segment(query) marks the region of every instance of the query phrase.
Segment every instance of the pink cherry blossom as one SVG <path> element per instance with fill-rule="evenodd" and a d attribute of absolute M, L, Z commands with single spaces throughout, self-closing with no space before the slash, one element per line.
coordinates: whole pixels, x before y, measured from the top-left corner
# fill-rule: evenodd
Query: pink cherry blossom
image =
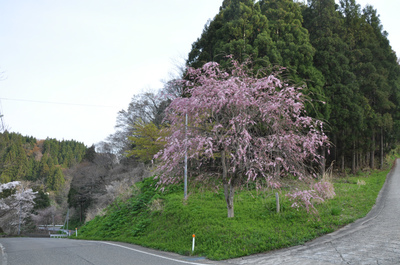
<path fill-rule="evenodd" d="M 186 80 L 176 81 L 185 87 L 189 97 L 175 98 L 168 108 L 165 121 L 169 126 L 169 136 L 164 139 L 167 144 L 155 157 L 159 162 L 159 185 L 176 183 L 182 180 L 182 162 L 187 149 L 189 159 L 203 166 L 213 161 L 219 166 L 212 171 L 204 171 L 204 174 L 199 173 L 199 177 L 221 178 L 227 195 L 235 186 L 242 184 L 241 180 L 252 181 L 262 178 L 269 187 L 277 188 L 281 187 L 281 178 L 290 175 L 295 176 L 300 180 L 308 182 L 313 175 L 313 169 L 321 163 L 322 158 L 319 152 L 320 148 L 328 143 L 328 139 L 322 130 L 322 122 L 308 117 L 304 109 L 304 97 L 301 92 L 301 88 L 295 88 L 281 81 L 276 72 L 257 79 L 248 68 L 248 64 L 241 64 L 232 60 L 233 69 L 224 70 L 215 62 L 207 63 L 200 69 L 188 68 Z M 304 191 L 303 193 L 296 192 L 293 198 L 303 197 L 309 203 L 313 197 L 323 198 L 317 193 Z M 228 217 L 230 206 L 233 215 L 233 204 L 227 196 Z M 185 132 L 185 115 L 189 116 L 189 124 Z"/>

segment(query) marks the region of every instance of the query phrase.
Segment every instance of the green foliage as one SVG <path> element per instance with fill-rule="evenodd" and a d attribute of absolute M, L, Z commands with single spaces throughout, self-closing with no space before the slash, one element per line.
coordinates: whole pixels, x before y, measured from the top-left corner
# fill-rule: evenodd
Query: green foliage
<path fill-rule="evenodd" d="M 306 107 L 309 113 L 318 118 L 327 118 L 328 110 L 321 102 L 326 100 L 322 89 L 324 78 L 320 71 L 313 64 L 313 58 L 315 51 L 309 40 L 309 34 L 302 24 L 303 20 L 300 4 L 291 0 L 283 0 L 279 1 L 271 0 L 254 1 L 250 0 L 232 0 L 223 2 L 220 12 L 206 26 L 200 38 L 192 44 L 192 49 L 189 54 L 187 64 L 198 69 L 206 62 L 213 61 L 220 63 L 224 67 L 228 67 L 226 55 L 232 55 L 235 60 L 242 62 L 250 57 L 254 63 L 253 67 L 256 71 L 262 68 L 276 66 L 285 67 L 284 79 L 297 86 L 308 85 L 304 93 L 312 95 L 314 102 Z M 257 74 L 269 74 L 260 72 Z"/>
<path fill-rule="evenodd" d="M 61 189 L 64 185 L 65 180 L 62 171 L 59 167 L 56 167 L 50 175 L 47 177 L 46 182 L 47 187 L 51 190 L 57 191 L 61 190 Z"/>
<path fill-rule="evenodd" d="M 140 119 L 134 123 L 133 128 L 133 135 L 128 137 L 128 138 L 134 148 L 126 153 L 127 157 L 133 156 L 138 158 L 144 162 L 149 162 L 153 159 L 154 155 L 160 151 L 164 146 L 164 142 L 158 140 L 162 135 L 162 131 L 152 122 L 147 123 Z"/>
<path fill-rule="evenodd" d="M 11 181 L 19 180 L 23 180 L 28 172 L 28 160 L 25 148 L 30 148 L 31 138 L 21 136 L 20 134 L 11 133 L 5 132 L 0 134 L 0 142 L 2 143 L 0 146 L 3 149 L 0 149 L 0 182 L 5 183 Z"/>
<path fill-rule="evenodd" d="M 268 27 L 268 20 L 266 16 L 261 13 L 260 6 L 251 0 L 233 0 L 229 1 L 224 1 L 219 13 L 205 28 L 200 38 L 192 45 L 192 49 L 188 58 L 188 64 L 193 67 L 200 68 L 205 62 L 214 61 L 222 63 L 227 62 L 226 55 L 233 55 L 236 60 L 241 62 L 249 56 L 255 61 L 259 58 L 264 60 L 268 64 L 277 58 L 270 56 L 270 53 L 278 53 L 271 39 Z"/>
<path fill-rule="evenodd" d="M 95 147 L 93 144 L 91 147 L 87 148 L 86 152 L 84 156 L 84 160 L 88 161 L 89 162 L 93 162 L 95 158 L 96 154 Z"/>
<path fill-rule="evenodd" d="M 0 134 L 0 183 L 4 183 L 17 180 L 37 181 L 45 184 L 48 189 L 54 191 L 58 191 L 63 187 L 65 182 L 62 167 L 68 167 L 80 162 L 85 153 L 87 148 L 81 143 L 74 141 L 58 141 L 54 139 L 49 139 L 38 141 L 32 137 L 28 137 L 15 133 L 10 133 L 6 131 Z"/>
<path fill-rule="evenodd" d="M 8 197 L 16 193 L 16 189 L 14 188 L 12 189 L 7 189 L 3 190 L 0 194 L 0 199 L 3 199 Z"/>
<path fill-rule="evenodd" d="M 50 199 L 48 195 L 42 190 L 35 190 L 34 188 L 34 191 L 38 191 L 37 192 L 36 196 L 34 200 L 35 204 L 34 206 L 34 210 L 44 209 L 50 206 Z"/>
<path fill-rule="evenodd" d="M 104 216 L 99 216 L 82 227 L 79 231 L 79 238 L 86 239 L 113 240 L 134 243 L 149 247 L 186 255 L 200 255 L 217 260 L 238 257 L 296 245 L 302 244 L 319 236 L 333 231 L 366 215 L 374 204 L 377 196 L 385 180 L 388 171 L 384 172 L 374 172 L 364 177 L 350 177 L 334 179 L 336 197 L 316 206 L 319 212 L 318 216 L 310 215 L 304 210 L 298 210 L 291 208 L 291 202 L 284 196 L 285 190 L 280 195 L 281 213 L 276 213 L 275 191 L 268 190 L 264 191 L 258 190 L 251 187 L 238 191 L 235 197 L 235 218 L 226 218 L 226 206 L 222 189 L 216 192 L 206 191 L 201 191 L 193 186 L 187 202 L 183 200 L 182 186 L 177 186 L 163 193 L 155 190 L 156 180 L 150 178 L 138 184 L 140 191 L 127 202 L 111 205 Z M 191 235 L 196 234 L 196 243 L 195 252 L 191 253 Z M 162 207 L 156 210 L 152 207 L 153 203 L 163 201 Z M 359 179 L 365 180 L 365 185 L 360 185 Z"/>
<path fill-rule="evenodd" d="M 259 1 L 239 0 L 225 0 L 222 5 L 218 14 L 205 27 L 202 34 L 193 44 L 187 60 L 188 65 L 198 68 L 208 61 L 215 61 L 226 67 L 227 55 L 231 55 L 240 62 L 250 57 L 254 62 L 253 68 L 258 69 L 262 66 L 282 66 L 286 68 L 281 74 L 293 84 L 307 84 L 304 92 L 310 99 L 306 109 L 309 115 L 326 121 L 325 129 L 333 143 L 328 162 L 337 161 L 335 165 L 343 168 L 352 166 L 352 173 L 363 167 L 375 167 L 375 155 L 379 154 L 382 169 L 385 154 L 400 140 L 400 66 L 387 38 L 388 33 L 384 31 L 377 10 L 368 5 L 363 8 L 354 0 L 341 0 L 338 5 L 334 0 L 309 0 L 306 4 L 291 0 L 263 0 Z M 356 159 L 357 154 L 369 158 L 364 160 Z"/>
<path fill-rule="evenodd" d="M 70 167 L 81 162 L 86 153 L 87 147 L 82 143 L 72 140 L 66 141 L 64 140 L 60 141 L 53 139 L 47 138 L 43 143 L 43 153 L 47 153 L 49 157 L 51 157 L 58 160 L 59 165 L 63 165 L 63 167 Z"/>
<path fill-rule="evenodd" d="M 377 12 L 372 6 L 361 7 L 355 0 L 342 0 L 338 6 L 334 0 L 310 0 L 303 10 L 304 25 L 310 33 L 310 42 L 316 50 L 314 58 L 314 65 L 322 72 L 326 81 L 323 86 L 326 97 L 327 107 L 330 111 L 327 118 L 330 137 L 334 144 L 331 159 L 342 162 L 344 167 L 345 157 L 350 158 L 353 174 L 357 168 L 368 166 L 374 168 L 374 157 L 378 145 L 374 143 L 386 137 L 389 146 L 397 142 L 400 138 L 394 138 L 393 126 L 397 126 L 393 117 L 397 118 L 399 98 L 399 74 L 400 68 L 395 54 L 389 44 L 387 33 L 383 31 Z M 355 157 L 357 152 L 369 155 L 369 161 L 356 163 Z M 385 150 L 382 143 L 380 147 L 381 169 L 383 165 L 383 156 L 391 147 Z"/>

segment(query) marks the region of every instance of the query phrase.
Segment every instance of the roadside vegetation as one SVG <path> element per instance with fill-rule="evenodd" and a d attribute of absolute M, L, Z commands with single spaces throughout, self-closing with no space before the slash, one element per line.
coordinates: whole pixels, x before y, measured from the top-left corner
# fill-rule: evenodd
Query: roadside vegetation
<path fill-rule="evenodd" d="M 291 207 L 292 203 L 285 195 L 288 191 L 288 185 L 279 191 L 275 190 L 258 190 L 251 183 L 235 193 L 235 218 L 226 218 L 226 203 L 222 189 L 213 191 L 209 190 L 204 190 L 200 187 L 191 187 L 187 201 L 183 200 L 182 185 L 169 186 L 163 193 L 155 190 L 156 180 L 149 178 L 132 187 L 132 197 L 125 201 L 117 200 L 104 211 L 102 216 L 98 216 L 79 229 L 79 239 L 104 240 L 127 242 L 162 250 L 174 252 L 185 255 L 205 256 L 210 259 L 219 260 L 243 256 L 301 244 L 320 236 L 334 231 L 365 216 L 371 209 L 375 202 L 378 194 L 384 183 L 389 170 L 384 171 L 360 172 L 356 175 L 350 175 L 331 178 L 335 188 L 336 197 L 314 206 L 318 212 L 310 214 L 303 208 L 297 209 Z M 276 210 L 275 191 L 280 193 L 280 214 Z M 191 252 L 192 242 L 192 234 L 195 234 L 195 251 Z"/>
<path fill-rule="evenodd" d="M 271 1 L 223 0 L 218 14 L 207 23 L 202 34 L 193 44 L 186 63 L 159 91 L 150 91 L 134 95 L 127 108 L 118 112 L 115 129 L 105 140 L 89 148 L 75 141 L 39 140 L 0 129 L 0 183 L 10 187 L 11 183 L 25 181 L 35 194 L 35 209 L 28 208 L 22 231 L 28 231 L 39 225 L 62 224 L 68 217 L 72 230 L 78 224 L 86 223 L 79 231 L 79 238 L 124 241 L 187 255 L 201 255 L 217 260 L 247 255 L 300 244 L 337 229 L 367 214 L 373 205 L 385 179 L 385 159 L 400 142 L 400 67 L 398 58 L 391 47 L 376 10 L 370 5 L 362 9 L 354 0 L 328 1 L 310 0 L 306 4 L 292 0 Z M 20 212 L 13 187 L 0 195 L 0 230 L 9 235 L 15 235 Z M 189 197 L 183 200 L 182 171 L 189 172 Z M 314 180 L 332 164 L 336 175 Z M 191 253 L 192 233 L 196 235 L 196 249 Z M 275 193 L 280 195 L 280 212 L 277 213 Z M 1 215 L 11 204 L 15 206 L 5 216 Z M 163 185 L 164 193 L 156 189 L 156 182 Z M 157 173 L 158 180 L 148 177 Z M 292 207 L 294 203 L 304 207 Z"/>

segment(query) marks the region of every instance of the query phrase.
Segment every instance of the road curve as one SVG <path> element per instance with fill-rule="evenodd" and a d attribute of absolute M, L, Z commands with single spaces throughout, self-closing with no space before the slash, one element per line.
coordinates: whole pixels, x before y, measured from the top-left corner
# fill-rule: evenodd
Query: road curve
<path fill-rule="evenodd" d="M 400 161 L 396 160 L 396 165 L 388 175 L 385 183 L 379 194 L 375 205 L 367 216 L 335 232 L 312 241 L 304 245 L 257 255 L 228 260 L 226 261 L 232 264 L 267 265 L 291 265 L 298 264 L 304 265 L 357 264 L 400 264 Z"/>
<path fill-rule="evenodd" d="M 46 238 L 0 238 L 0 265 L 94 265 L 126 264 L 145 265 L 191 265 L 218 264 L 218 262 L 210 261 L 202 258 L 190 257 L 148 249 L 138 246 L 129 244 L 113 242 L 93 241 L 62 239 Z"/>
<path fill-rule="evenodd" d="M 312 265 L 351 264 L 400 264 L 400 160 L 388 176 L 375 205 L 367 216 L 335 232 L 319 238 L 304 245 L 271 252 L 218 262 L 181 256 L 176 254 L 157 251 L 148 249 L 133 245 L 122 243 L 60 239 L 36 238 L 0 238 L 0 265 L 33 265 L 94 264 L 98 265 L 109 264 L 129 264 L 142 265 L 161 264 L 165 265 L 176 264 L 218 264 L 281 265 Z"/>

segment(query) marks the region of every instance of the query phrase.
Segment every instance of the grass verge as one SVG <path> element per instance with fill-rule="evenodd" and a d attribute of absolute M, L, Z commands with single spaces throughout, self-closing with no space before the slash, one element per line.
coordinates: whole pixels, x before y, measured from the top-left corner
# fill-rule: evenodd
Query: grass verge
<path fill-rule="evenodd" d="M 211 259 L 218 260 L 238 257 L 301 244 L 327 233 L 331 232 L 364 216 L 370 211 L 385 180 L 389 170 L 380 172 L 375 171 L 367 175 L 339 178 L 333 178 L 336 194 L 334 198 L 316 206 L 319 215 L 308 214 L 303 208 L 299 210 L 291 208 L 291 202 L 284 196 L 285 190 L 281 191 L 280 199 L 281 213 L 276 213 L 275 191 L 263 192 L 252 189 L 244 189 L 235 193 L 235 217 L 228 219 L 223 192 L 219 192 L 192 190 L 187 202 L 183 200 L 182 186 L 171 186 L 168 191 L 161 193 L 156 192 L 154 188 L 155 181 L 150 178 L 139 184 L 140 192 L 126 202 L 117 202 L 110 206 L 104 216 L 97 217 L 79 229 L 79 239 L 105 240 L 126 242 L 185 255 L 200 255 Z M 192 254 L 192 234 L 196 234 L 196 245 L 195 250 Z"/>

